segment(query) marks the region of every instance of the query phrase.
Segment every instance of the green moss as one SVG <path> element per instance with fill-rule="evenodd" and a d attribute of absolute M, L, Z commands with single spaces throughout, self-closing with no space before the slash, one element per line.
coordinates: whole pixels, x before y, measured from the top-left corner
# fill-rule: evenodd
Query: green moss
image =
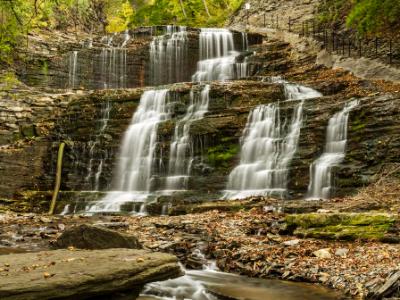
<path fill-rule="evenodd" d="M 356 226 L 369 225 L 392 224 L 395 222 L 395 218 L 390 215 L 382 214 L 340 213 L 325 214 L 315 213 L 309 213 L 311 214 L 291 215 L 286 216 L 286 221 L 288 225 L 295 225 L 299 227 L 305 228 L 318 227 L 322 227 L 334 225 L 347 225 Z"/>
<path fill-rule="evenodd" d="M 48 75 L 49 71 L 48 62 L 46 61 L 42 61 L 42 65 L 41 70 L 43 75 L 44 74 L 46 76 Z"/>
<path fill-rule="evenodd" d="M 355 124 L 352 126 L 352 130 L 354 131 L 358 131 L 363 129 L 367 126 L 366 125 L 361 123 L 359 124 Z"/>
<path fill-rule="evenodd" d="M 322 227 L 303 229 L 305 228 L 297 228 L 294 232 L 294 234 L 301 237 L 305 237 L 325 239 L 352 240 L 360 239 L 363 240 L 381 240 L 385 235 L 391 226 L 390 224 L 384 224 L 380 225 L 358 226 L 351 226 L 339 225 Z"/>
<path fill-rule="evenodd" d="M 233 159 L 237 154 L 239 151 L 239 145 L 237 144 L 231 144 L 225 145 L 221 144 L 223 145 L 216 145 L 218 146 L 208 148 L 207 155 L 208 160 L 209 164 L 213 166 L 218 168 L 222 167 L 225 168 L 229 167 L 229 161 Z"/>
<path fill-rule="evenodd" d="M 385 214 L 348 213 L 339 213 L 327 214 L 309 213 L 311 214 L 293 215 L 288 215 L 285 219 L 287 227 L 292 229 L 294 234 L 303 237 L 309 237 L 325 239 L 354 240 L 358 239 L 365 240 L 382 240 L 396 221 L 396 217 Z"/>
<path fill-rule="evenodd" d="M 0 90 L 2 90 L 6 91 L 12 88 L 21 84 L 16 75 L 12 72 L 6 72 L 4 73 L 0 73 Z"/>
<path fill-rule="evenodd" d="M 33 125 L 24 125 L 26 126 L 21 126 L 20 131 L 22 135 L 23 136 L 29 138 L 35 137 L 36 135 L 35 126 Z"/>

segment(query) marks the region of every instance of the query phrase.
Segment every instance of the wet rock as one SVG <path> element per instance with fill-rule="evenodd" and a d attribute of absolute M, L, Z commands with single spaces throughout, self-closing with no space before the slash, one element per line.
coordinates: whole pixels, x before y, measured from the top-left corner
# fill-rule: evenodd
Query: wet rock
<path fill-rule="evenodd" d="M 67 248 L 71 246 L 81 249 L 98 249 L 121 248 L 140 249 L 142 247 L 137 238 L 134 236 L 124 234 L 111 230 L 97 226 L 91 226 L 83 224 L 64 231 L 58 239 L 54 242 L 52 246 L 57 249 Z"/>
<path fill-rule="evenodd" d="M 110 295 L 120 291 L 129 290 L 133 300 L 141 290 L 144 285 L 149 282 L 163 280 L 180 276 L 181 271 L 176 258 L 170 254 L 152 253 L 143 250 L 121 249 L 109 249 L 107 250 L 80 250 L 76 251 L 62 250 L 35 253 L 13 254 L 0 256 L 0 266 L 8 266 L 0 270 L 0 299 L 5 300 L 54 299 L 85 299 Z"/>
<path fill-rule="evenodd" d="M 330 251 L 330 248 L 324 248 L 326 249 L 321 249 L 313 252 L 313 255 L 317 257 L 322 259 L 326 259 L 327 257 L 327 259 L 332 258 L 332 255 Z"/>
<path fill-rule="evenodd" d="M 400 271 L 398 271 L 393 274 L 387 278 L 386 282 L 378 289 L 374 291 L 373 291 L 368 295 L 367 299 L 381 299 L 388 296 L 391 296 L 399 289 L 400 285 Z"/>

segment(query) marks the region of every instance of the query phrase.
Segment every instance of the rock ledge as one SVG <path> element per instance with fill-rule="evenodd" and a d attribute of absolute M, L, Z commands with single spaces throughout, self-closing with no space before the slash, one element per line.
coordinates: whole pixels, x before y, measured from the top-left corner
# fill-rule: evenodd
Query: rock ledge
<path fill-rule="evenodd" d="M 100 295 L 102 296 L 128 290 L 134 299 L 134 295 L 139 293 L 144 285 L 149 282 L 163 280 L 180 276 L 181 272 L 175 256 L 162 253 L 153 253 L 143 250 L 121 249 L 110 249 L 106 250 L 79 250 L 75 251 L 67 250 L 44 251 L 35 253 L 13 254 L 0 256 L 0 299 L 7 300 L 56 299 L 89 299 Z"/>

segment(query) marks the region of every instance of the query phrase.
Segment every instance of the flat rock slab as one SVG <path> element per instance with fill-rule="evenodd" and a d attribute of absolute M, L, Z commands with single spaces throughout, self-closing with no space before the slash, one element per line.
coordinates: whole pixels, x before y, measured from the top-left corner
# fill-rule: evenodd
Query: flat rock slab
<path fill-rule="evenodd" d="M 145 250 L 121 249 L 109 249 L 105 250 L 59 250 L 31 253 L 0 255 L 0 299 L 5 300 L 58 299 L 89 299 L 93 297 L 106 295 L 128 290 L 134 295 L 139 293 L 144 285 L 149 282 L 163 280 L 180 276 L 181 270 L 177 262 L 177 258 L 171 254 L 149 252 Z"/>

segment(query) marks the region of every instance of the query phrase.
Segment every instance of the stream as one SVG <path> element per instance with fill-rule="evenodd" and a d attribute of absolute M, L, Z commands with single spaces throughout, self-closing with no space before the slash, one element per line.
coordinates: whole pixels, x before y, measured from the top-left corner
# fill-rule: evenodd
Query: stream
<path fill-rule="evenodd" d="M 175 279 L 148 284 L 138 299 L 141 300 L 177 300 L 181 299 L 202 300 L 234 299 L 247 300 L 273 300 L 277 299 L 284 300 L 304 299 L 313 300 L 343 299 L 340 295 L 330 290 L 323 287 L 305 283 L 299 283 L 270 279 L 258 279 L 226 273 L 210 269 L 204 270 L 190 270 L 186 271 L 186 275 Z"/>

